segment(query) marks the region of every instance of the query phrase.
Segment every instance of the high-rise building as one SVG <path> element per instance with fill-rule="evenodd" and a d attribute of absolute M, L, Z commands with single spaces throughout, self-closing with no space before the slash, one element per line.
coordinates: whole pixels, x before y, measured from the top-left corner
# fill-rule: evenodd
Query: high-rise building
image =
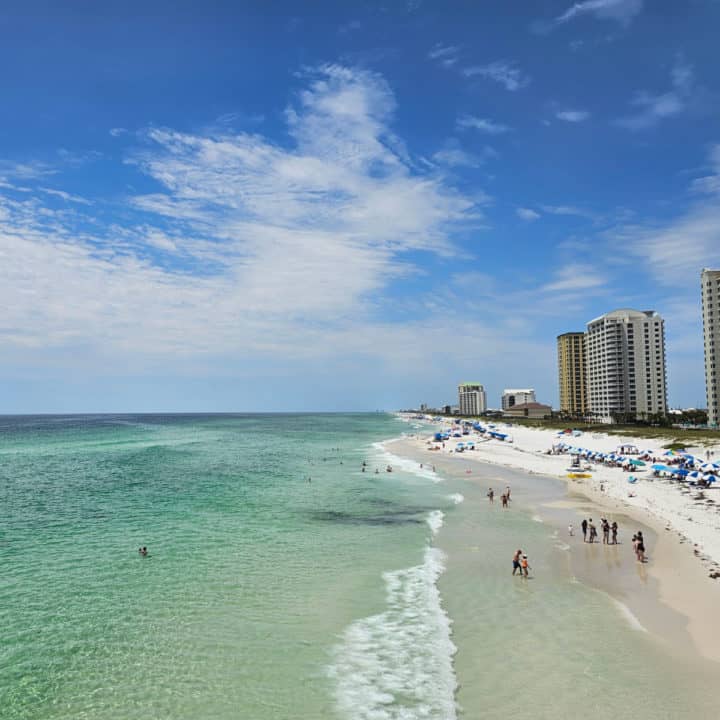
<path fill-rule="evenodd" d="M 536 402 L 535 389 L 527 388 L 529 389 L 504 389 L 501 400 L 501 406 L 503 410 L 507 410 L 517 405 L 523 405 Z"/>
<path fill-rule="evenodd" d="M 720 383 L 718 379 L 718 369 L 720 369 L 720 270 L 703 269 L 701 275 L 702 306 L 704 339 L 704 355 L 706 394 L 709 427 L 717 427 L 720 423 Z"/>
<path fill-rule="evenodd" d="M 666 388 L 664 321 L 657 312 L 620 309 L 604 315 L 588 323 L 586 339 L 587 383 L 587 399 L 589 412 L 605 422 L 621 419 L 646 419 L 655 414 L 665 415 L 667 409 Z"/>
<path fill-rule="evenodd" d="M 578 417 L 584 416 L 587 412 L 587 398 L 586 377 L 587 373 L 585 345 L 585 332 L 569 332 L 557 336 L 560 407 L 561 412 Z"/>
<path fill-rule="evenodd" d="M 485 412 L 487 407 L 486 402 L 486 395 L 483 385 L 476 383 L 463 383 L 458 386 L 459 412 L 462 415 L 473 415 L 478 416 Z"/>

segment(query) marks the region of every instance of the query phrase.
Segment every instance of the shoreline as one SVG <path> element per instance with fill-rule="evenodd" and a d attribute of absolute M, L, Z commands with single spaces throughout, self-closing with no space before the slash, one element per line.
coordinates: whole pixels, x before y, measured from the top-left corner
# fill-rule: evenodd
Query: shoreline
<path fill-rule="evenodd" d="M 563 482 L 565 497 L 561 503 L 539 501 L 538 509 L 560 533 L 572 521 L 578 530 L 582 509 L 599 516 L 606 512 L 627 518 L 633 522 L 650 528 L 654 537 L 652 555 L 648 563 L 640 565 L 631 557 L 628 523 L 623 523 L 624 545 L 604 546 L 600 543 L 571 543 L 568 560 L 573 571 L 586 585 L 606 594 L 635 619 L 642 628 L 661 641 L 673 653 L 695 656 L 698 660 L 720 662 L 720 623 L 716 620 L 720 605 L 720 583 L 707 577 L 706 563 L 700 562 L 691 542 L 681 532 L 669 530 L 668 523 L 655 513 L 646 511 L 642 505 L 633 505 L 600 490 L 594 483 L 577 483 L 556 474 L 508 462 L 515 458 L 506 451 L 518 456 L 526 451 L 492 441 L 480 444 L 482 451 L 460 453 L 429 451 L 424 434 L 387 441 L 384 445 L 388 452 L 419 462 L 453 468 L 458 478 L 469 463 L 519 473 L 527 476 L 538 475 Z M 624 570 L 612 578 L 603 576 L 587 562 L 587 554 L 580 551 L 601 548 L 619 548 L 629 557 L 623 557 Z M 468 474 L 465 478 L 479 485 L 479 477 Z M 568 456 L 560 456 L 562 464 L 567 464 Z M 539 456 L 557 461 L 559 456 Z M 529 459 L 535 460 L 538 455 L 527 453 Z M 630 577 L 635 571 L 641 579 Z M 498 448 L 500 457 L 493 458 Z"/>

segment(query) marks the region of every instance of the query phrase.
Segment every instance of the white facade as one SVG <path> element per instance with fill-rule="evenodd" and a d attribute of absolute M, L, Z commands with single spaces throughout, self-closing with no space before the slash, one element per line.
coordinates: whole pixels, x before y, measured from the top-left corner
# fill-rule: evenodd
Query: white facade
<path fill-rule="evenodd" d="M 505 389 L 502 394 L 501 405 L 503 410 L 507 410 L 517 405 L 523 405 L 536 402 L 535 389 L 527 388 L 529 389 Z"/>
<path fill-rule="evenodd" d="M 657 413 L 665 414 L 667 410 L 664 328 L 664 321 L 657 312 L 620 309 L 602 316 L 588 323 L 586 341 L 588 411 L 594 416 L 610 423 L 614 416 L 625 415 L 642 419 Z"/>
<path fill-rule="evenodd" d="M 486 400 L 486 394 L 484 388 L 481 384 L 473 383 L 463 383 L 458 386 L 459 410 L 459 415 L 478 416 L 485 412 L 487 407 Z"/>
<path fill-rule="evenodd" d="M 718 372 L 720 368 L 720 270 L 714 270 L 704 269 L 701 274 L 702 309 L 703 315 L 704 347 L 706 395 L 708 414 L 708 426 L 717 427 L 720 423 L 720 382 L 718 378 Z"/>

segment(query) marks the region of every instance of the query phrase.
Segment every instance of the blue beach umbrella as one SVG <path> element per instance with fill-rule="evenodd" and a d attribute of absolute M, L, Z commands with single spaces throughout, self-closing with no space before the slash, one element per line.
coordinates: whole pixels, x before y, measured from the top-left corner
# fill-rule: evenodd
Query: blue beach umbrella
<path fill-rule="evenodd" d="M 652 470 L 663 471 L 671 471 L 671 468 L 663 464 L 653 464 L 651 467 Z"/>

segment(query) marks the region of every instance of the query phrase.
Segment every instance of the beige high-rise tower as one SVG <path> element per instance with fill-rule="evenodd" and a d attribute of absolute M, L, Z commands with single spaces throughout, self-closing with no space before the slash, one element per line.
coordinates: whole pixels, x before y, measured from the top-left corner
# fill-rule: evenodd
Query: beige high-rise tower
<path fill-rule="evenodd" d="M 705 376 L 708 417 L 708 426 L 717 427 L 720 422 L 720 384 L 719 380 L 720 364 L 720 270 L 703 269 L 701 275 L 702 310 L 703 316 Z"/>
<path fill-rule="evenodd" d="M 572 416 L 581 417 L 587 414 L 587 400 L 586 377 L 587 373 L 585 347 L 585 332 L 569 332 L 557 336 L 559 384 L 560 398 L 560 411 Z"/>

